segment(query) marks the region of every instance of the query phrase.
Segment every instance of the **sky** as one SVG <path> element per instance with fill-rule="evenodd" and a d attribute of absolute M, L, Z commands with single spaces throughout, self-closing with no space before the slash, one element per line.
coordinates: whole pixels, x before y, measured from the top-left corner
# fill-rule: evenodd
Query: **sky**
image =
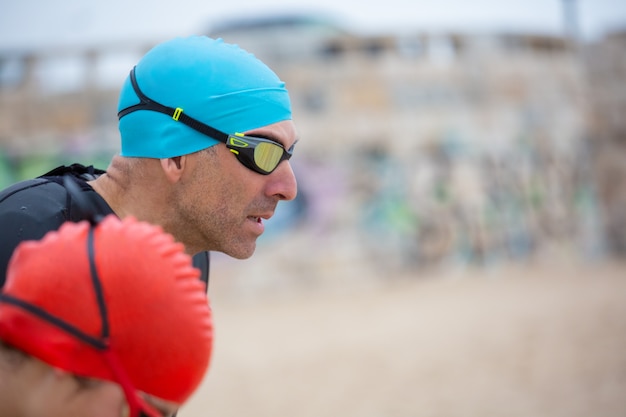
<path fill-rule="evenodd" d="M 237 17 L 295 11 L 322 13 L 334 18 L 350 30 L 363 34 L 420 31 L 436 31 L 453 30 L 475 32 L 488 32 L 494 30 L 531 31 L 549 34 L 564 34 L 563 3 L 576 4 L 578 32 L 583 39 L 592 39 L 615 27 L 626 28 L 626 0 L 385 0 L 381 1 L 345 0 L 227 0 L 220 1 L 192 0 L 165 1 L 161 0 L 20 0 L 16 1 L 0 0 L 0 50 L 27 48 L 35 49 L 53 46 L 101 44 L 110 42 L 139 41 L 160 41 L 171 37 L 205 33 L 214 22 Z"/>

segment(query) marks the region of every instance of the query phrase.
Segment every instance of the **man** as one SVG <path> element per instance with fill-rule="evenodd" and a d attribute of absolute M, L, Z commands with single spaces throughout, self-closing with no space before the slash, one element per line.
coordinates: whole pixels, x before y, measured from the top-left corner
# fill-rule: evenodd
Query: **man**
<path fill-rule="evenodd" d="M 263 221 L 272 216 L 279 201 L 294 199 L 298 189 L 289 161 L 297 138 L 288 93 L 283 82 L 265 64 L 239 47 L 206 37 L 176 38 L 158 45 L 148 52 L 132 70 L 121 91 L 118 108 L 121 152 L 113 158 L 106 172 L 79 165 L 58 168 L 39 178 L 16 184 L 0 192 L 0 286 L 3 281 L 7 262 L 14 248 L 21 240 L 41 238 L 47 231 L 57 229 L 65 220 L 82 220 L 92 211 L 105 215 L 113 213 L 122 218 L 131 215 L 141 220 L 160 225 L 184 245 L 187 253 L 194 256 L 195 265 L 203 270 L 203 280 L 208 280 L 208 251 L 220 251 L 241 260 L 254 254 L 256 239 L 265 231 Z M 89 202 L 87 210 L 67 188 L 65 177 L 71 177 L 77 184 L 83 199 Z"/>
<path fill-rule="evenodd" d="M 86 221 L 75 223 L 67 222 L 57 231 L 49 232 L 41 241 L 26 241 L 19 245 L 10 261 L 6 283 L 0 293 L 0 415 L 15 417 L 110 417 L 171 416 L 199 386 L 209 365 L 213 337 L 211 314 L 205 287 L 182 246 L 160 228 L 128 217 L 122 221 L 111 215 L 95 226 Z"/>

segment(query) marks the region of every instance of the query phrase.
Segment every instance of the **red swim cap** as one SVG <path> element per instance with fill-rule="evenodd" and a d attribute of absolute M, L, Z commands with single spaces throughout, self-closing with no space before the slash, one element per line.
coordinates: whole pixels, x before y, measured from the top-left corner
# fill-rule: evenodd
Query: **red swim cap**
<path fill-rule="evenodd" d="M 0 339 L 13 346 L 53 366 L 81 376 L 122 382 L 106 357 L 115 357 L 134 388 L 163 399 L 183 404 L 200 384 L 208 368 L 212 349 L 212 320 L 205 285 L 199 278 L 199 271 L 192 267 L 191 258 L 183 252 L 183 247 L 159 227 L 128 218 L 123 220 L 110 216 L 94 228 L 87 222 L 64 224 L 58 231 L 50 232 L 40 241 L 22 242 L 15 251 L 8 268 L 6 281 L 0 300 Z"/>

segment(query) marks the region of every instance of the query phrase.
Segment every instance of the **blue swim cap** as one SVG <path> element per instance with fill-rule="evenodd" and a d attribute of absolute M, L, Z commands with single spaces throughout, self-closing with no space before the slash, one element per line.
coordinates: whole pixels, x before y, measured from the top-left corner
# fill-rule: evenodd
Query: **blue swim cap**
<path fill-rule="evenodd" d="M 177 38 L 155 46 L 140 60 L 135 69 L 136 81 L 142 93 L 149 98 L 165 106 L 182 109 L 185 114 L 227 134 L 248 131 L 292 118 L 290 100 L 285 85 L 271 69 L 253 55 L 235 45 L 227 44 L 221 39 L 212 39 L 205 36 L 194 36 L 186 38 Z M 119 124 L 121 139 L 121 155 L 130 157 L 166 158 L 189 154 L 212 146 L 220 142 L 177 121 L 165 114 L 149 110 L 138 110 L 121 117 Z M 129 76 L 123 85 L 119 99 L 118 112 L 139 103 L 139 99 L 132 86 Z"/>

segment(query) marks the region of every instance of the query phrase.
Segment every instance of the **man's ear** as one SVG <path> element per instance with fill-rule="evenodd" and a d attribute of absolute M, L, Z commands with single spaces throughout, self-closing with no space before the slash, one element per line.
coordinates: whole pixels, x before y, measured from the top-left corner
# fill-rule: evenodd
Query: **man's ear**
<path fill-rule="evenodd" d="M 170 183 L 175 183 L 180 180 L 186 165 L 187 159 L 185 155 L 176 157 L 160 159 L 161 167 L 166 177 Z"/>

